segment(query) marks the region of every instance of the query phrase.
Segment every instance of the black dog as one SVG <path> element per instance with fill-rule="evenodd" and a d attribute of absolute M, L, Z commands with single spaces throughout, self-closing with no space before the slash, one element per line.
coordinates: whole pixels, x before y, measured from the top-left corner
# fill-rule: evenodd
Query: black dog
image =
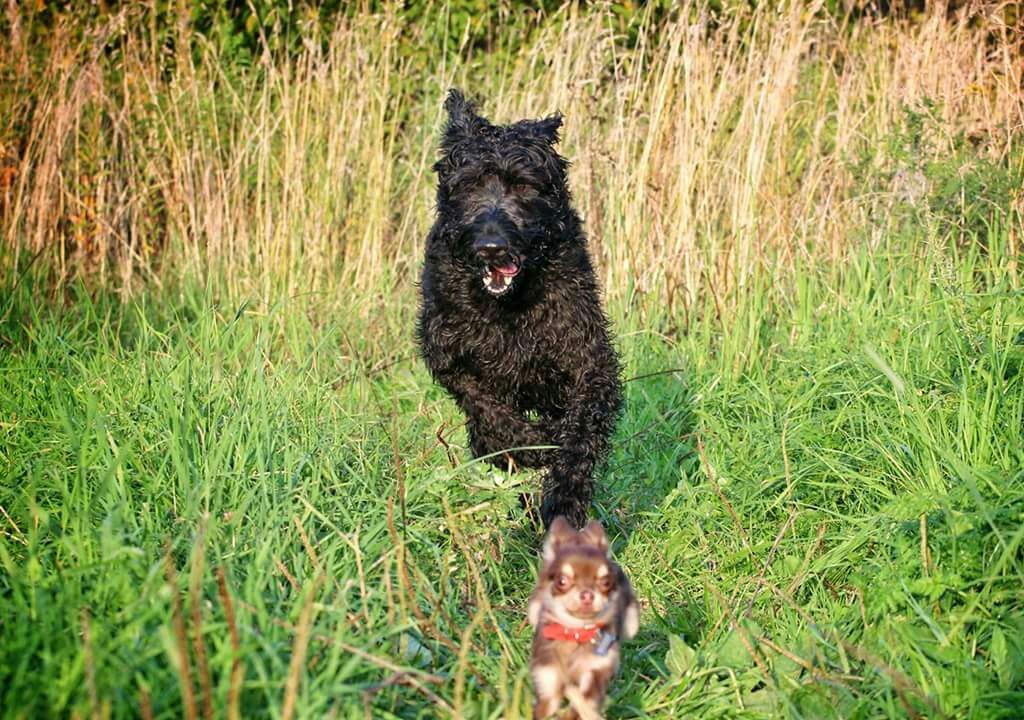
<path fill-rule="evenodd" d="M 472 452 L 502 467 L 510 456 L 518 466 L 550 468 L 544 482 L 541 516 L 546 527 L 560 514 L 582 528 L 593 493 L 593 473 L 605 457 L 622 402 L 618 360 L 611 345 L 580 218 L 572 207 L 566 178 L 567 161 L 553 149 L 561 122 L 560 116 L 502 126 L 489 123 L 457 90 L 451 90 L 445 104 L 448 116 L 438 163 L 437 219 L 427 239 L 422 282 L 422 302 L 417 331 L 423 357 L 434 378 L 454 397 L 466 415 Z M 542 445 L 557 446 L 556 450 L 516 449 Z"/>

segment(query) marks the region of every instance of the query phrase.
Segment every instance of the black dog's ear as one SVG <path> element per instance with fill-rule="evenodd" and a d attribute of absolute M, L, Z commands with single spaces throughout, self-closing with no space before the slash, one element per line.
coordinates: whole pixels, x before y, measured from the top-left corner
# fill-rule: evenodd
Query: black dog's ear
<path fill-rule="evenodd" d="M 467 99 L 459 89 L 451 88 L 448 93 L 444 106 L 448 114 L 448 118 L 445 130 L 445 136 L 450 137 L 454 135 L 471 133 L 480 127 L 487 124 L 487 121 L 476 113 L 475 105 Z"/>
<path fill-rule="evenodd" d="M 559 142 L 559 130 L 563 123 L 563 117 L 560 112 L 539 120 L 524 121 L 522 124 L 523 129 L 529 134 L 547 141 L 552 144 Z"/>

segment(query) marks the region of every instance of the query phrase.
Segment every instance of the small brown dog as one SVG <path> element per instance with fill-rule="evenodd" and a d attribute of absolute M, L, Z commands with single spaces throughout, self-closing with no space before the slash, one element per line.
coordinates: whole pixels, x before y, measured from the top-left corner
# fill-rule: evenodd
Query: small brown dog
<path fill-rule="evenodd" d="M 538 583 L 529 600 L 528 620 L 535 629 L 530 667 L 537 699 L 533 711 L 534 719 L 546 718 L 556 713 L 565 697 L 573 708 L 566 718 L 598 718 L 609 685 L 618 668 L 620 640 L 632 638 L 638 630 L 639 608 L 631 586 L 623 571 L 609 556 L 607 539 L 602 525 L 595 520 L 579 533 L 561 516 L 553 521 L 543 547 L 541 568 Z"/>

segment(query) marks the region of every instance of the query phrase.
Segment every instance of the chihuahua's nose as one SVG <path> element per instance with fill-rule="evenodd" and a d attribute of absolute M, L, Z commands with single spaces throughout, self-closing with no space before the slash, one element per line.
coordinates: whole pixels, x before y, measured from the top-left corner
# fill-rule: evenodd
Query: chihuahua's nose
<path fill-rule="evenodd" d="M 593 591 L 585 589 L 586 590 L 581 590 L 579 594 L 580 600 L 583 604 L 588 605 L 593 604 L 594 595 Z"/>

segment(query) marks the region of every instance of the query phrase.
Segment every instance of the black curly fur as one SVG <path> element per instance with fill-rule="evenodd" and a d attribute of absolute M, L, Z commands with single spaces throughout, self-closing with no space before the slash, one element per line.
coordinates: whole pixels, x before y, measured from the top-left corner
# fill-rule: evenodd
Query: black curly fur
<path fill-rule="evenodd" d="M 554 150 L 562 117 L 522 121 L 506 126 L 490 124 L 457 90 L 451 90 L 445 104 L 448 116 L 438 163 L 437 219 L 428 237 L 421 285 L 422 299 L 417 334 L 423 358 L 436 381 L 446 388 L 466 414 L 471 447 L 475 456 L 491 455 L 493 464 L 504 465 L 508 454 L 519 466 L 549 468 L 544 482 L 541 516 L 546 527 L 560 514 L 582 528 L 592 499 L 594 472 L 605 457 L 623 400 L 618 359 L 612 347 L 580 219 L 572 206 L 566 175 L 567 161 Z M 487 244 L 498 246 L 498 266 L 520 268 L 503 294 L 497 296 L 484 286 L 492 270 L 480 247 Z M 511 450 L 537 445 L 555 445 L 558 450 Z"/>

